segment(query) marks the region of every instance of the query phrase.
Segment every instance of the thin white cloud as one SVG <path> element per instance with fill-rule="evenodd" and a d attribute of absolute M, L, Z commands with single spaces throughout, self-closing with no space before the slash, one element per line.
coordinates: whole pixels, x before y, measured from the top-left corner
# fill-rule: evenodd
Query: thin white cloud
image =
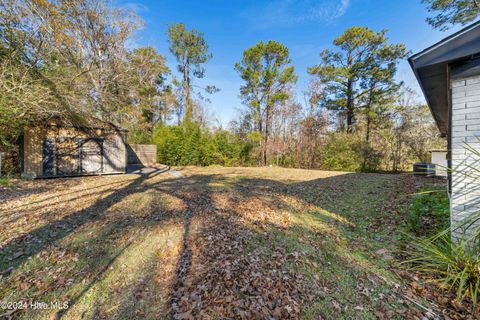
<path fill-rule="evenodd" d="M 136 14 L 140 15 L 141 13 L 150 12 L 150 10 L 148 6 L 140 3 L 134 2 L 128 2 L 124 4 L 123 3 L 122 7 Z"/>
<path fill-rule="evenodd" d="M 313 21 L 319 21 L 330 22 L 343 16 L 349 7 L 350 1 L 346 0 L 321 1 L 321 2 L 304 0 L 298 2 L 306 8 L 308 13 L 303 15 L 301 14 L 296 17 L 297 20 L 306 22 Z"/>
<path fill-rule="evenodd" d="M 281 25 L 295 24 L 316 22 L 331 23 L 344 15 L 347 11 L 350 5 L 350 0 L 283 0 L 279 1 L 270 2 L 261 9 L 255 8 L 248 14 L 257 26 L 266 27 L 271 27 Z"/>
<path fill-rule="evenodd" d="M 340 5 L 338 8 L 337 14 L 340 16 L 343 16 L 346 12 L 350 4 L 350 0 L 341 0 Z"/>

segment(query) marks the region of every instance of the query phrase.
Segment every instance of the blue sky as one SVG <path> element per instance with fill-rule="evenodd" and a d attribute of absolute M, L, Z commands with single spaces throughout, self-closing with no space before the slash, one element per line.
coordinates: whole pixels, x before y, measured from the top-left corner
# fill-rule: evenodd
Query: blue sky
<path fill-rule="evenodd" d="M 153 46 L 167 58 L 168 65 L 175 72 L 175 58 L 169 53 L 166 33 L 167 25 L 177 22 L 181 22 L 204 33 L 214 58 L 206 66 L 207 70 L 206 79 L 198 84 L 213 84 L 222 90 L 210 97 L 211 103 L 207 106 L 214 119 L 225 125 L 237 115 L 237 110 L 243 107 L 238 97 L 241 79 L 232 66 L 241 59 L 243 50 L 262 40 L 276 40 L 288 46 L 292 60 L 299 78 L 296 88 L 298 100 L 303 102 L 302 93 L 307 87 L 309 79 L 306 68 L 319 62 L 319 51 L 332 47 L 332 41 L 346 29 L 353 26 L 366 26 L 375 30 L 388 29 L 388 37 L 392 43 L 405 43 L 411 52 L 417 52 L 445 37 L 456 29 L 443 32 L 434 30 L 425 22 L 428 12 L 420 0 L 391 1 L 387 0 L 282 0 L 275 1 L 249 0 L 179 0 L 175 1 L 157 0 L 142 0 L 134 1 L 122 0 L 119 4 L 136 12 L 145 22 L 144 28 L 136 35 L 135 44 L 145 46 Z M 407 62 L 403 61 L 399 66 L 397 77 L 416 89 L 416 82 Z"/>

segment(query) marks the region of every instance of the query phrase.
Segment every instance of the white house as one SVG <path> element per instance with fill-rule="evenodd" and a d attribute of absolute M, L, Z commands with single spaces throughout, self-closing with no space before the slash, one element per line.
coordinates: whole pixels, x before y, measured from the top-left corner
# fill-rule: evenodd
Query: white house
<path fill-rule="evenodd" d="M 437 43 L 421 52 L 414 55 L 409 59 L 410 64 L 422 89 L 433 116 L 442 135 L 448 139 L 448 167 L 452 169 L 449 175 L 449 187 L 451 203 L 451 215 L 452 235 L 454 239 L 468 235 L 472 229 L 470 222 L 473 216 L 480 211 L 480 159 L 477 154 L 480 150 L 480 89 L 480 22 L 476 22 Z"/>

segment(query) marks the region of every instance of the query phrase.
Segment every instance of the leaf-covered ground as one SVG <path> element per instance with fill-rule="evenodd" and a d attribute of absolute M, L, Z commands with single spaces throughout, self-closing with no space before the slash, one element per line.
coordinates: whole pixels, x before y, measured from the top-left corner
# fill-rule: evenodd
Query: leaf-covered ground
<path fill-rule="evenodd" d="M 409 194 L 417 187 L 409 175 L 362 174 L 269 168 L 182 168 L 179 174 L 159 170 L 146 174 L 13 182 L 0 188 L 0 312 L 5 318 L 38 319 L 279 319 L 296 318 L 313 319 L 436 318 L 450 312 L 426 296 L 415 280 L 408 278 L 398 265 L 397 253 Z"/>

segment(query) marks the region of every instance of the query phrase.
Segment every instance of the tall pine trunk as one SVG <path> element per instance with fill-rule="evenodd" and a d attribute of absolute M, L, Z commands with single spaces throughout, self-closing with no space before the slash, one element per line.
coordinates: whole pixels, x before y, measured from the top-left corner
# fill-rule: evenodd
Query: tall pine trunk
<path fill-rule="evenodd" d="M 185 64 L 183 68 L 183 87 L 184 93 L 185 107 L 185 111 L 184 122 L 187 123 L 191 122 L 193 115 L 192 105 L 190 99 L 190 82 L 188 65 Z"/>
<path fill-rule="evenodd" d="M 366 116 L 367 120 L 366 135 L 366 141 L 368 142 L 370 141 L 371 129 L 371 124 L 372 120 L 371 115 L 371 108 L 373 103 L 374 97 L 374 92 L 376 84 L 373 82 L 370 87 L 368 99 L 366 107 Z"/>
<path fill-rule="evenodd" d="M 260 147 L 262 154 L 259 164 L 264 164 L 264 148 L 265 144 L 264 139 L 264 128 L 263 119 L 259 108 L 258 107 L 256 111 L 257 119 L 257 128 L 256 128 L 260 134 L 260 139 L 259 144 L 260 142 Z"/>
<path fill-rule="evenodd" d="M 348 81 L 347 88 L 347 103 L 346 107 L 347 119 L 347 133 L 353 133 L 354 129 L 353 127 L 354 123 L 354 107 L 353 86 L 353 81 L 349 79 Z"/>
<path fill-rule="evenodd" d="M 266 166 L 267 166 L 268 162 L 267 161 L 267 149 L 270 131 L 270 120 L 271 122 L 270 115 L 270 107 L 267 106 L 265 112 L 266 110 L 265 125 L 265 129 L 263 142 L 263 149 L 262 147 L 263 154 L 262 159 L 263 157 L 263 165 Z"/>
<path fill-rule="evenodd" d="M 367 115 L 367 119 L 366 136 L 366 142 L 369 142 L 370 141 L 371 125 L 371 116 L 368 114 Z M 367 111 L 369 114 L 369 109 L 368 107 Z"/>

